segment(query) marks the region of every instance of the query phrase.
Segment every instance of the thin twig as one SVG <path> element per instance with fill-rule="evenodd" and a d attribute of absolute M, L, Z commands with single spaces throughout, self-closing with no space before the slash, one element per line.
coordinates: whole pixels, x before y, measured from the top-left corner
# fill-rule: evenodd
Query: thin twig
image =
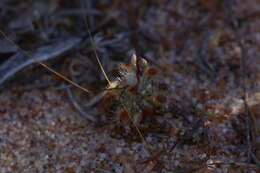
<path fill-rule="evenodd" d="M 70 101 L 71 103 L 74 107 L 80 114 L 81 116 L 91 121 L 92 122 L 98 123 L 96 122 L 98 122 L 96 118 L 93 118 L 95 117 L 82 110 L 81 106 L 76 102 L 73 94 L 70 88 L 67 88 L 66 90 Z"/>
<path fill-rule="evenodd" d="M 41 61 L 41 60 L 45 60 L 49 58 L 47 57 L 51 55 L 49 55 L 43 54 L 42 58 L 40 61 L 39 58 L 35 58 L 38 56 L 33 56 L 31 55 L 27 52 L 18 46 L 14 41 L 9 38 L 8 37 L 1 29 L 0 32 L 7 41 L 14 46 L 25 56 L 29 58 L 30 58 L 28 62 L 27 60 L 27 63 L 24 63 L 24 66 L 20 66 L 20 68 L 22 68 L 27 65 L 33 63 L 30 61 L 32 61 L 39 64 L 40 65 L 45 68 L 50 72 L 54 74 L 59 77 L 65 81 L 66 81 L 78 88 L 79 88 L 84 91 L 88 93 L 91 93 L 88 89 L 81 86 L 75 82 L 71 80 L 65 76 L 61 74 L 54 70 L 46 64 L 42 62 Z M 52 56 L 57 56 L 57 53 L 55 52 Z M 79 42 L 82 40 L 78 39 L 77 38 L 77 42 Z M 3 78 L 1 82 L 0 83 L 7 79 Z M 36 51 L 36 55 L 38 55 L 39 52 Z M 39 50 L 43 51 L 42 49 Z M 44 49 L 46 49 L 45 47 Z"/>
<path fill-rule="evenodd" d="M 227 14 L 230 18 L 231 26 L 232 24 L 232 29 L 234 32 L 236 39 L 241 50 L 240 62 L 241 76 L 241 81 L 240 85 L 243 92 L 242 93 L 242 98 L 244 107 L 244 111 L 246 115 L 246 122 L 245 120 L 246 126 L 246 131 L 247 151 L 247 156 L 248 158 L 247 163 L 248 165 L 251 163 L 252 155 L 252 142 L 254 133 L 252 131 L 251 125 L 255 126 L 254 127 L 254 131 L 256 128 L 255 118 L 254 116 L 250 111 L 247 100 L 247 96 L 246 79 L 247 79 L 246 74 L 247 73 L 246 68 L 247 49 L 245 47 L 242 40 L 239 30 L 241 24 L 236 16 L 234 16 L 234 10 L 232 10 L 230 2 L 226 2 L 226 10 Z M 249 171 L 248 169 L 247 172 Z"/>

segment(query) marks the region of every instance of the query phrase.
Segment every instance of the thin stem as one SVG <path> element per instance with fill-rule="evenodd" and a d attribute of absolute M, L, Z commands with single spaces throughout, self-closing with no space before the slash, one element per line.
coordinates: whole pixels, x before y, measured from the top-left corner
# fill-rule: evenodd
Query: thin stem
<path fill-rule="evenodd" d="M 45 68 L 50 72 L 54 74 L 64 80 L 78 88 L 88 93 L 91 93 L 91 91 L 86 88 L 83 87 L 77 83 L 71 80 L 65 76 L 54 70 L 46 64 L 37 60 L 36 58 L 32 56 L 27 52 L 17 45 L 14 41 L 9 38 L 8 37 L 1 29 L 0 32 L 7 41 L 14 46 L 22 53 L 26 56 L 32 59 L 37 63 Z"/>

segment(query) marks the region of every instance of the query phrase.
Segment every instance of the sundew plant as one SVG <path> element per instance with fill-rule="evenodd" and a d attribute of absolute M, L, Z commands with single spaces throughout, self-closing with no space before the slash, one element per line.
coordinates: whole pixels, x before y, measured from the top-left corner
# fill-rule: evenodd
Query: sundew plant
<path fill-rule="evenodd" d="M 134 1 L 106 0 L 33 0 L 24 1 L 12 0 L 1 0 L 0 5 L 0 150 L 0 172 L 101 172 L 132 173 L 147 172 L 151 173 L 188 172 L 210 172 L 260 172 L 260 129 L 260 95 L 259 28 L 259 16 L 260 4 L 255 0 L 248 1 L 186 0 Z"/>

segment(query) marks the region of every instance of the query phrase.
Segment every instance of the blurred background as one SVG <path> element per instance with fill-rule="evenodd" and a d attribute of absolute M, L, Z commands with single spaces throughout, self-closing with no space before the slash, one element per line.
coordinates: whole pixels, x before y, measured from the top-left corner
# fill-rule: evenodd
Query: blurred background
<path fill-rule="evenodd" d="M 251 171 L 259 172 L 260 144 L 259 132 L 260 114 L 260 2 L 256 0 L 135 0 L 128 1 L 117 0 L 0 0 L 0 9 L 0 143 L 1 149 L 0 172 L 17 171 L 38 172 L 82 172 L 86 171 L 107 172 L 198 172 L 204 163 L 203 172 L 222 172 L 227 169 L 231 172 L 242 172 L 250 168 L 238 163 L 249 163 Z M 95 50 L 110 79 L 114 80 L 119 75 L 118 66 L 123 63 L 129 63 L 133 53 L 146 59 L 148 63 L 160 69 L 160 79 L 170 86 L 167 95 L 171 100 L 169 104 L 170 110 L 164 114 L 160 125 L 156 124 L 143 131 L 145 137 L 152 145 L 150 153 L 146 150 L 137 133 L 122 133 L 121 129 L 113 129 L 106 127 L 98 128 L 72 111 L 68 101 L 79 104 L 81 108 L 106 87 L 107 83 L 96 61 Z M 87 94 L 65 82 L 39 65 L 36 61 L 42 61 L 55 70 L 83 86 L 92 90 L 96 94 Z M 215 160 L 236 162 L 235 166 L 230 164 L 206 167 Z M 70 89 L 75 98 L 68 98 L 64 89 Z M 176 141 L 182 141 L 179 148 L 174 152 Z M 90 110 L 94 112 L 98 112 L 98 106 Z M 95 44 L 91 43 L 90 34 Z M 86 115 L 89 110 L 84 110 Z M 187 134 L 193 135 L 186 138 Z"/>
<path fill-rule="evenodd" d="M 88 28 L 96 44 L 96 49 L 106 71 L 111 71 L 112 64 L 120 62 L 127 62 L 134 52 L 139 56 L 144 57 L 155 64 L 162 59 L 166 59 L 170 66 L 175 65 L 175 72 L 184 72 L 188 75 L 192 74 L 199 79 L 206 78 L 217 83 L 228 81 L 235 85 L 239 85 L 241 48 L 239 41 L 243 43 L 243 47 L 247 52 L 247 77 L 254 79 L 259 72 L 257 68 L 259 61 L 257 55 L 259 48 L 259 4 L 255 1 L 244 2 L 236 0 L 232 1 L 203 0 L 189 1 L 168 0 L 152 1 L 139 1 L 135 0 L 128 2 L 117 0 L 112 1 L 106 0 L 95 1 L 89 0 L 85 1 L 47 0 L 28 1 L 5 0 L 0 2 L 1 29 L 6 35 L 23 49 L 37 55 L 40 60 L 43 52 L 35 54 L 43 49 L 45 54 L 49 54 L 46 60 L 52 60 L 59 57 L 59 64 L 62 64 L 61 59 L 69 60 L 84 57 L 91 61 L 99 74 L 97 77 L 104 79 L 98 68 L 87 31 Z M 1 36 L 0 49 L 1 63 L 20 52 Z M 21 70 L 18 65 L 6 68 L 4 63 L 1 68 L 1 78 L 9 79 L 5 73 Z M 61 45 L 64 41 L 68 44 Z M 33 64 L 33 62 L 23 66 Z"/>

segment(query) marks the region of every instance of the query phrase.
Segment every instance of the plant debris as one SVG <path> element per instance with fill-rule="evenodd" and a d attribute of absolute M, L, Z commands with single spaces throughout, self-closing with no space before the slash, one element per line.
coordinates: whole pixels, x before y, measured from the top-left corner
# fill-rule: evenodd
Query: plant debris
<path fill-rule="evenodd" d="M 259 33 L 260 23 L 259 19 L 260 3 L 256 0 L 247 1 L 237 0 L 224 1 L 212 0 L 138 1 L 134 0 L 128 2 L 115 0 L 93 1 L 43 0 L 31 1 L 5 0 L 0 2 L 0 29 L 7 37 L 40 61 L 44 60 L 50 67 L 88 89 L 91 93 L 84 92 L 48 73 L 33 60 L 21 54 L 21 50 L 7 42 L 1 35 L 0 46 L 0 154 L 0 172 L 100 172 L 133 173 L 137 172 L 162 173 L 176 172 L 185 173 L 260 172 L 260 65 L 259 50 L 260 40 Z M 111 82 L 107 82 L 95 59 L 94 48 Z M 49 78 L 58 82 L 53 84 Z M 88 28 L 92 38 L 88 33 Z"/>

